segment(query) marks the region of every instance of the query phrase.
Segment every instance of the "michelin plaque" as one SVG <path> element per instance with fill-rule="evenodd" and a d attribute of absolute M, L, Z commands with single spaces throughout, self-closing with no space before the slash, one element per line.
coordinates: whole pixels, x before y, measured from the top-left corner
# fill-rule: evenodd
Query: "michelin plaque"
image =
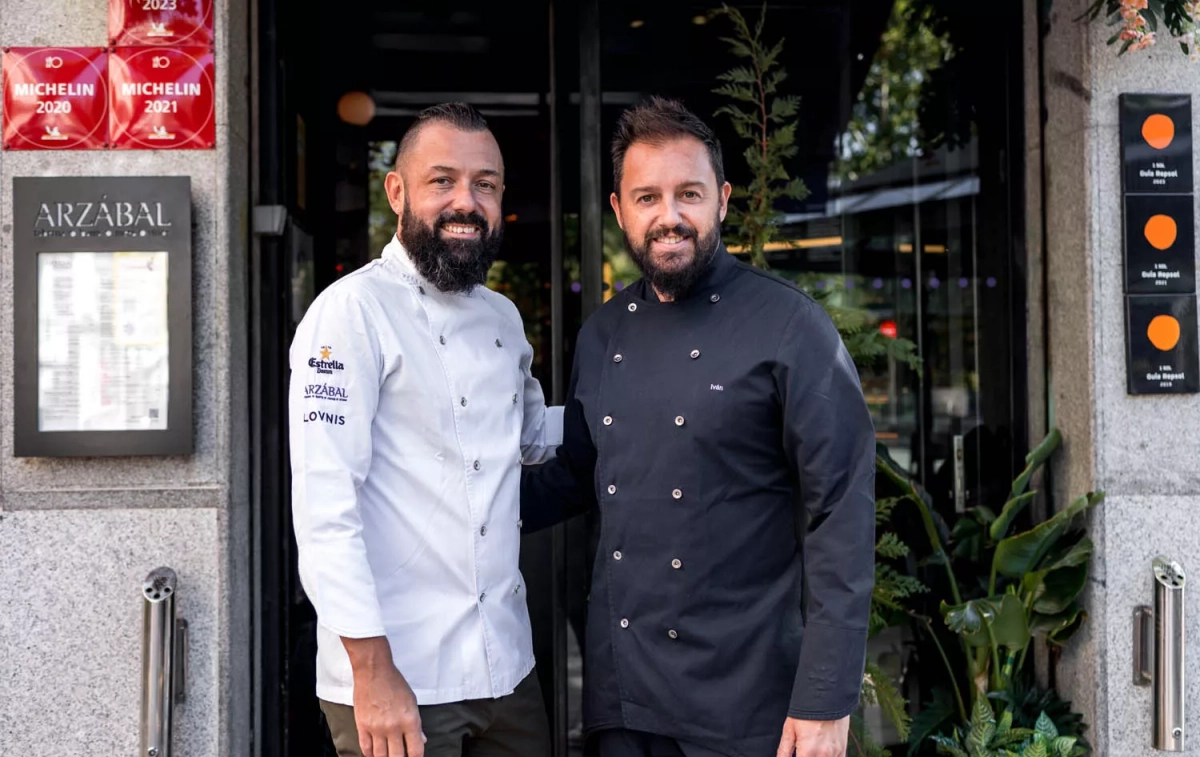
<path fill-rule="evenodd" d="M 3 127 L 0 145 L 6 150 L 76 150 L 105 148 L 108 144 L 108 119 L 107 54 L 103 48 L 46 48 L 6 48 L 0 55 L 0 69 L 3 75 Z"/>
<path fill-rule="evenodd" d="M 15 363 L 15 452 L 17 456 L 186 455 L 192 451 L 190 246 L 191 230 L 190 181 L 187 177 L 57 178 L 14 178 L 14 321 L 17 354 L 28 357 Z"/>
<path fill-rule="evenodd" d="M 108 0 L 108 27 L 111 46 L 210 46 L 214 43 L 213 24 L 213 0 Z"/>
<path fill-rule="evenodd" d="M 211 149 L 215 144 L 216 133 L 215 118 L 214 54 L 207 48 L 147 48 L 116 48 L 111 55 L 109 63 L 111 142 L 114 149 Z"/>

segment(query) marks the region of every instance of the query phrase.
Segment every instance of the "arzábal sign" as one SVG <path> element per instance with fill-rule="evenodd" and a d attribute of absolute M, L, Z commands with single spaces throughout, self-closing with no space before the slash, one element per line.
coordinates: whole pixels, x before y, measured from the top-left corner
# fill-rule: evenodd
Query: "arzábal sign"
<path fill-rule="evenodd" d="M 13 366 L 14 454 L 18 457 L 185 455 L 193 453 L 192 226 L 191 179 L 185 176 L 95 177 L 66 176 L 12 178 L 12 294 L 14 350 L 24 357 Z"/>
<path fill-rule="evenodd" d="M 95 232 L 104 236 L 145 236 L 152 231 L 158 236 L 165 236 L 174 224 L 167 209 L 161 201 L 145 202 L 111 201 L 104 198 L 96 202 L 40 202 L 34 225 L 34 237 L 61 236 L 91 236 L 82 232 Z"/>

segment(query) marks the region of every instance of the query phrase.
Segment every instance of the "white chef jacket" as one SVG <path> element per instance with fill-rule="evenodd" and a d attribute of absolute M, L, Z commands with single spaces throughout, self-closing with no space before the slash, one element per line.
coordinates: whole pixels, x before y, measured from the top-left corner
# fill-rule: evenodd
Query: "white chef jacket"
<path fill-rule="evenodd" d="M 395 663 L 423 705 L 505 696 L 532 671 L 534 660 L 524 585 L 518 566 L 520 467 L 550 458 L 562 438 L 562 408 L 546 408 L 542 390 L 529 371 L 533 357 L 517 308 L 504 296 L 479 286 L 468 294 L 443 294 L 421 277 L 395 237 L 379 259 L 337 281 L 316 298 L 300 324 L 290 349 L 291 380 L 289 392 L 293 514 L 301 582 L 318 615 L 317 696 L 327 701 L 353 705 L 353 671 L 340 637 L 367 638 L 386 634 Z"/>

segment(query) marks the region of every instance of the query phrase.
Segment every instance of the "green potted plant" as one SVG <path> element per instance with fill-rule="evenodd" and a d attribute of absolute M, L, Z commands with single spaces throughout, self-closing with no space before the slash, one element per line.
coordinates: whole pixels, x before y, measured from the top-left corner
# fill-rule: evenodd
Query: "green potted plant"
<path fill-rule="evenodd" d="M 926 564 L 943 572 L 947 596 L 940 601 L 941 629 L 925 618 L 926 629 L 939 649 L 947 674 L 945 683 L 952 699 L 950 706 L 933 704 L 914 725 L 912 738 L 917 742 L 936 736 L 950 723 L 957 723 L 957 729 L 935 740 L 943 751 L 952 741 L 994 717 L 992 701 L 1004 702 L 1020 727 L 1035 729 L 1038 718 L 1055 716 L 1056 730 L 1074 730 L 1070 753 L 1089 749 L 1079 735 L 1082 720 L 1065 709 L 1057 698 L 1035 690 L 1026 657 L 1034 640 L 1061 647 L 1088 617 L 1078 599 L 1087 582 L 1093 546 L 1085 527 L 1086 513 L 1103 501 L 1103 492 L 1088 492 L 1027 530 L 1013 534 L 1014 524 L 1036 496 L 1029 483 L 1063 442 L 1056 428 L 1026 457 L 1026 467 L 1015 480 L 1006 503 L 998 513 L 983 505 L 969 509 L 954 525 L 947 538 L 932 509 L 929 495 L 881 455 L 879 469 L 917 510 L 931 550 Z M 940 639 L 948 632 L 957 643 L 964 668 L 956 668 Z M 959 576 L 976 572 L 987 577 L 981 586 L 964 589 Z M 1041 711 L 1030 712 L 1029 702 L 1038 702 Z"/>

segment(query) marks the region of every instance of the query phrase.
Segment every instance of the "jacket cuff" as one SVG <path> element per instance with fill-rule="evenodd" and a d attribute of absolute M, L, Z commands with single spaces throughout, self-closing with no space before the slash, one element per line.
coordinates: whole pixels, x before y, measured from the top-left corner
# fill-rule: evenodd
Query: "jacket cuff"
<path fill-rule="evenodd" d="M 801 652 L 788 713 L 789 717 L 804 720 L 839 720 L 853 713 L 859 706 L 864 672 L 867 629 L 848 629 L 809 623 L 804 630 Z"/>
<path fill-rule="evenodd" d="M 543 437 L 545 447 L 552 448 L 560 446 L 563 442 L 564 424 L 564 406 L 546 406 L 545 411 Z"/>

